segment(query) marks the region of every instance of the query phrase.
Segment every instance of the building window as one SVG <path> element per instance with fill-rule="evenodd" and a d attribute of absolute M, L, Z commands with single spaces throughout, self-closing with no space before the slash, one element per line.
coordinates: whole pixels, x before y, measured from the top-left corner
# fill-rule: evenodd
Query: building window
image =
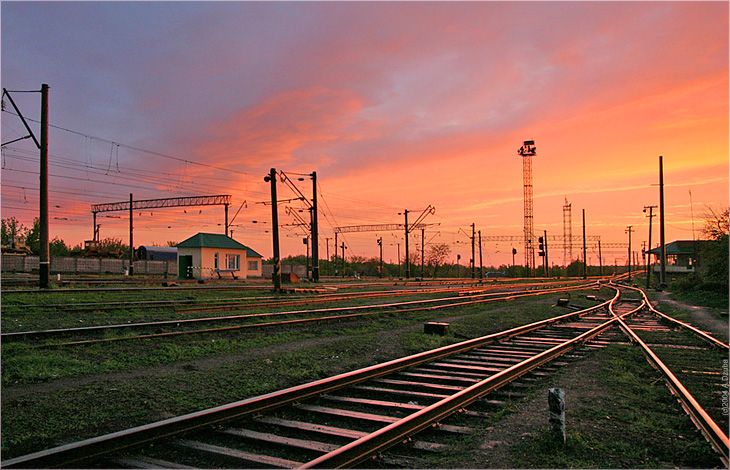
<path fill-rule="evenodd" d="M 240 255 L 226 254 L 226 265 L 227 269 L 232 270 L 239 270 L 240 268 Z"/>
<path fill-rule="evenodd" d="M 258 261 L 248 261 L 248 270 L 255 271 L 259 270 L 258 265 Z"/>
<path fill-rule="evenodd" d="M 215 252 L 217 253 L 214 253 L 214 269 L 218 270 L 219 268 L 219 253 Z"/>

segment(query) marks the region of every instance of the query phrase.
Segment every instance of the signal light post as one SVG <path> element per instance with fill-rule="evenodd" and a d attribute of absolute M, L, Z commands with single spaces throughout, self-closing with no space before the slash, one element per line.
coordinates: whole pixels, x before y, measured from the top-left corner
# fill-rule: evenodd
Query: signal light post
<path fill-rule="evenodd" d="M 538 255 L 544 258 L 543 263 L 544 273 L 545 277 L 549 277 L 548 259 L 547 238 L 547 233 L 548 232 L 544 231 L 544 236 L 538 238 L 539 246 L 539 250 Z"/>
<path fill-rule="evenodd" d="M 379 272 L 380 276 L 378 277 L 382 278 L 383 276 L 383 254 L 382 241 L 382 237 L 378 238 L 377 243 L 379 245 L 380 257 L 380 267 Z"/>

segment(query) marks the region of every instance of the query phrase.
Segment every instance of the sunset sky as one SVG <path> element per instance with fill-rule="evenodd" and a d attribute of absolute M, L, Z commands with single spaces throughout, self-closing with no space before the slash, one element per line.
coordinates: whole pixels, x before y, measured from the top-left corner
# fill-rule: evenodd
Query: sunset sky
<path fill-rule="evenodd" d="M 628 243 L 627 226 L 633 226 L 632 248 L 638 252 L 648 237 L 648 219 L 642 207 L 659 204 L 658 178 L 659 156 L 664 158 L 667 242 L 699 235 L 706 212 L 728 206 L 728 2 L 3 2 L 1 6 L 2 82 L 38 136 L 40 93 L 18 93 L 50 85 L 50 232 L 73 246 L 93 237 L 91 204 L 170 197 L 230 194 L 233 237 L 267 257 L 272 256 L 270 186 L 262 179 L 272 167 L 286 172 L 309 198 L 312 194 L 311 180 L 295 181 L 297 176 L 317 171 L 321 258 L 332 252 L 335 226 L 403 223 L 403 209 L 411 211 L 412 222 L 430 204 L 436 211 L 424 219 L 427 243 L 447 243 L 468 264 L 472 222 L 483 236 L 523 236 L 523 161 L 517 152 L 524 140 L 535 140 L 538 155 L 533 159 L 534 223 L 536 233 L 563 236 L 563 203 L 572 204 L 572 235 L 581 235 L 581 213 L 585 210 L 588 236 L 600 236 L 603 243 Z M 15 217 L 28 226 L 38 214 L 38 151 L 29 139 L 2 148 L 2 218 Z M 135 212 L 135 246 L 181 241 L 199 232 L 223 233 L 224 209 L 216 206 L 146 210 Z M 404 254 L 403 232 L 344 233 L 348 256 L 378 256 L 377 237 L 383 237 L 386 262 Z M 301 201 L 280 203 L 282 256 L 305 254 L 304 231 L 285 208 L 302 209 Z M 484 242 L 484 265 L 512 264 L 511 247 L 518 248 L 517 264 L 524 262 L 522 242 Z M 127 212 L 99 213 L 100 235 L 129 241 Z M 25 129 L 6 98 L 2 118 L 2 143 L 25 136 Z M 604 264 L 626 264 L 626 249 L 603 248 Z M 563 264 L 563 246 L 549 246 L 552 263 Z M 286 185 L 278 184 L 280 200 L 296 197 Z M 420 246 L 420 230 L 411 240 L 412 251 Z M 658 244 L 658 217 L 653 228 L 652 245 Z M 598 253 L 591 247 L 588 262 L 598 264 Z"/>

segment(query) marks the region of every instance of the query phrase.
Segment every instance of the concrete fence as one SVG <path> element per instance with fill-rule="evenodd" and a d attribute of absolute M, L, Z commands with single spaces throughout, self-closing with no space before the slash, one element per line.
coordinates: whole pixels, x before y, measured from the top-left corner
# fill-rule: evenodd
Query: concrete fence
<path fill-rule="evenodd" d="M 90 274 L 124 274 L 129 265 L 129 259 L 80 258 L 65 257 L 50 257 L 50 273 Z M 3 272 L 20 273 L 26 273 L 39 272 L 39 257 L 22 255 L 2 254 L 0 266 Z M 177 276 L 177 261 L 151 261 L 142 260 L 134 262 L 134 274 L 157 274 L 162 275 L 167 274 Z"/>

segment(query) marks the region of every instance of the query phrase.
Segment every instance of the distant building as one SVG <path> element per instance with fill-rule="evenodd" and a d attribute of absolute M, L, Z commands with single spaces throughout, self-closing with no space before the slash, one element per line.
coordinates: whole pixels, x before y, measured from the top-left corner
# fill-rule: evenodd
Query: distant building
<path fill-rule="evenodd" d="M 147 246 L 140 246 L 136 251 L 137 259 L 142 260 L 167 261 L 176 261 L 178 252 L 177 247 Z"/>
<path fill-rule="evenodd" d="M 250 248 L 225 235 L 206 233 L 199 233 L 179 243 L 176 247 L 178 252 L 178 277 L 184 278 L 207 279 L 229 277 L 240 279 L 262 276 L 262 256 Z"/>
<path fill-rule="evenodd" d="M 666 244 L 666 252 L 667 262 L 665 270 L 669 273 L 688 273 L 695 272 L 697 267 L 698 254 L 701 250 L 703 246 L 710 242 L 702 240 L 679 240 Z M 657 247 L 649 251 L 650 254 L 655 256 L 653 266 L 653 272 L 659 272 L 660 266 L 661 247 Z"/>

